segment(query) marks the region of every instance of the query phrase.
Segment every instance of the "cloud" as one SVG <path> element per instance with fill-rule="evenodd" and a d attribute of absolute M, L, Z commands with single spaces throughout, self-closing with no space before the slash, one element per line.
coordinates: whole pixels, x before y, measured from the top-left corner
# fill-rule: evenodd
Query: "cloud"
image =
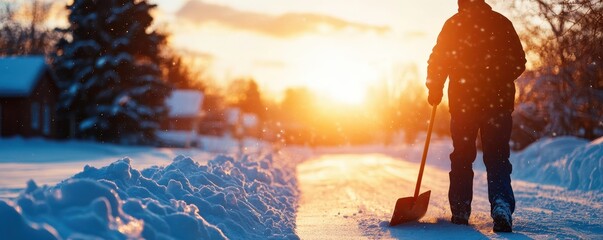
<path fill-rule="evenodd" d="M 411 31 L 405 32 L 404 37 L 408 40 L 422 40 L 429 36 L 428 35 L 426 32 L 418 30 L 414 30 L 416 31 Z"/>
<path fill-rule="evenodd" d="M 206 3 L 199 0 L 189 0 L 176 14 L 180 17 L 202 24 L 210 22 L 216 22 L 237 29 L 252 31 L 276 37 L 293 37 L 307 33 L 313 33 L 328 30 L 335 30 L 354 29 L 359 31 L 384 33 L 390 30 L 387 26 L 376 26 L 367 24 L 350 22 L 339 18 L 325 15 L 310 13 L 287 13 L 280 15 L 271 15 L 254 12 L 239 10 L 228 6 Z"/>

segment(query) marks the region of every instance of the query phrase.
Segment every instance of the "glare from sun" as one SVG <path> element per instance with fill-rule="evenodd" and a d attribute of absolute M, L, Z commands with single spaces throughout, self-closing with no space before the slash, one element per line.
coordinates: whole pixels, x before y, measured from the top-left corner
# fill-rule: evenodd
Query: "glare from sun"
<path fill-rule="evenodd" d="M 368 88 L 377 78 L 377 71 L 373 68 L 360 57 L 338 51 L 332 49 L 320 53 L 316 52 L 307 56 L 301 69 L 305 69 L 302 74 L 302 78 L 309 88 L 330 100 L 340 103 L 354 105 L 358 105 L 364 103 Z"/>

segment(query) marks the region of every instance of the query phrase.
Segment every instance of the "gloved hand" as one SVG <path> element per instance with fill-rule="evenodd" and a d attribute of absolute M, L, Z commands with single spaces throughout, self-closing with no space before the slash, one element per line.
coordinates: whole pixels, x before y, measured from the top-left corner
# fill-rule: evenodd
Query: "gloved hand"
<path fill-rule="evenodd" d="M 443 92 L 441 91 L 429 91 L 428 100 L 428 101 L 431 106 L 435 106 L 439 104 L 441 101 L 443 96 Z"/>

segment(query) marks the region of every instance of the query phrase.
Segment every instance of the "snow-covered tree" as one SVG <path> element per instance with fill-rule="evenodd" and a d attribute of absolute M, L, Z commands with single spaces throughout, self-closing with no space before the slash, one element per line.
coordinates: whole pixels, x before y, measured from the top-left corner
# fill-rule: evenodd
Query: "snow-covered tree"
<path fill-rule="evenodd" d="M 521 37 L 528 54 L 532 59 L 530 69 L 517 82 L 519 93 L 518 103 L 515 113 L 515 125 L 514 135 L 523 137 L 513 138 L 515 142 L 525 142 L 519 148 L 540 137 L 569 135 L 592 139 L 603 136 L 603 31 L 603 0 L 515 0 L 502 3 L 509 4 L 517 22 L 521 23 Z"/>
<path fill-rule="evenodd" d="M 63 90 L 60 98 L 61 104 L 60 109 L 69 115 L 72 122 L 76 124 L 77 137 L 94 138 L 98 140 L 127 143 L 148 143 L 154 139 L 154 132 L 159 126 L 159 122 L 165 115 L 167 110 L 164 104 L 165 97 L 170 94 L 170 89 L 161 79 L 159 47 L 164 43 L 165 37 L 157 32 L 149 30 L 153 20 L 149 12 L 155 5 L 150 4 L 145 0 L 76 0 L 68 6 L 70 27 L 65 30 L 67 36 L 58 43 L 57 55 L 54 60 L 54 66 L 60 81 L 60 86 Z"/>

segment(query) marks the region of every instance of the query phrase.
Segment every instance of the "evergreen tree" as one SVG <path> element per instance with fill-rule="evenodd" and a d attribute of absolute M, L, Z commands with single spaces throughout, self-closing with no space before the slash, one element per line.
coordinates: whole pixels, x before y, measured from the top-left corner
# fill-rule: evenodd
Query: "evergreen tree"
<path fill-rule="evenodd" d="M 64 31 L 68 34 L 58 44 L 58 49 L 54 64 L 62 89 L 60 109 L 72 117 L 72 121 L 77 124 L 77 137 L 92 138 L 102 141 L 129 143 L 150 143 L 154 138 L 154 132 L 159 126 L 159 121 L 168 113 L 163 101 L 171 90 L 161 79 L 159 48 L 165 41 L 165 37 L 157 32 L 147 30 L 153 21 L 149 11 L 156 6 L 150 4 L 145 0 L 76 0 L 67 7 L 70 11 L 69 17 L 70 27 Z"/>

